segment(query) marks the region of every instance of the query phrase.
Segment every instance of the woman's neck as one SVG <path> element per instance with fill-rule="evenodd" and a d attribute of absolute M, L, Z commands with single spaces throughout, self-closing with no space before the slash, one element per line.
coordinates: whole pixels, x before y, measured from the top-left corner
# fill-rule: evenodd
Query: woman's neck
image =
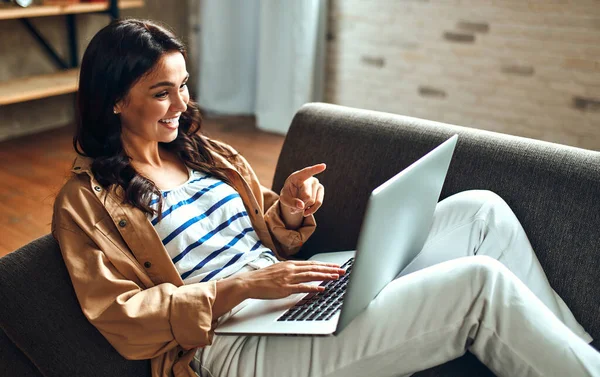
<path fill-rule="evenodd" d="M 127 135 L 122 135 L 122 139 L 123 147 L 127 156 L 131 157 L 131 161 L 134 166 L 150 168 L 161 168 L 168 158 L 168 154 L 160 147 L 158 142 L 144 142 L 133 137 L 127 137 Z"/>

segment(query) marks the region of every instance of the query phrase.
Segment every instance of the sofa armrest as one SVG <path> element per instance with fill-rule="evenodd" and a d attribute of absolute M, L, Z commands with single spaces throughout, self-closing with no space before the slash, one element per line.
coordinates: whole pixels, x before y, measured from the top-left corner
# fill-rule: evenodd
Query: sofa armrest
<path fill-rule="evenodd" d="M 150 361 L 132 361 L 124 359 L 84 317 L 77 300 L 57 243 L 51 235 L 46 235 L 5 256 L 0 259 L 0 327 L 8 337 L 31 361 L 43 376 L 150 376 Z M 17 358 L 8 362 L 19 362 Z"/>
<path fill-rule="evenodd" d="M 22 351 L 18 349 L 14 343 L 10 340 L 4 332 L 0 329 L 0 376 L 9 377 L 43 377 L 38 370 Z"/>

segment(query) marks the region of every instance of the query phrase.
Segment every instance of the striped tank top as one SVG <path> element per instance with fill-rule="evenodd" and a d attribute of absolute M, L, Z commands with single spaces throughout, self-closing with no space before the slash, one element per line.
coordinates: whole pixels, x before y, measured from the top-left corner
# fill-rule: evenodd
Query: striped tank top
<path fill-rule="evenodd" d="M 189 175 L 185 183 L 173 189 L 161 191 L 163 201 L 162 218 L 157 215 L 149 218 L 185 284 L 195 283 L 224 278 L 233 274 L 248 264 L 259 258 L 270 258 L 274 264 L 277 260 L 272 251 L 262 244 L 254 230 L 240 195 L 233 188 L 222 181 L 202 172 L 188 169 Z M 154 209 L 158 209 L 158 198 L 154 197 L 150 204 Z"/>

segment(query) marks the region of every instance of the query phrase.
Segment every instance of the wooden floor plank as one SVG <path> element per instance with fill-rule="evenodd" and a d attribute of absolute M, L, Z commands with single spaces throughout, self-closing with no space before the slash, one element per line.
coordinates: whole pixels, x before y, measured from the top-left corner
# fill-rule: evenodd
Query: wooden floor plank
<path fill-rule="evenodd" d="M 75 155 L 71 145 L 72 127 L 62 127 L 37 134 L 0 142 L 0 188 L 0 228 L 2 232 L 0 239 L 0 257 L 33 240 L 50 232 L 50 228 L 54 198 L 68 177 L 70 168 Z M 272 184 L 273 175 L 279 153 L 283 144 L 284 136 L 262 132 L 256 129 L 254 117 L 221 117 L 204 120 L 203 131 L 211 137 L 225 142 L 231 145 L 246 157 L 255 170 L 262 184 L 268 187 Z"/>

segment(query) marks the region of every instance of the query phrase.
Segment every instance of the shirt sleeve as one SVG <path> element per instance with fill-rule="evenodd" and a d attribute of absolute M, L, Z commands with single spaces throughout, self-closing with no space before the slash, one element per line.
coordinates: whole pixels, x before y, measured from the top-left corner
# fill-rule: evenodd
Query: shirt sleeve
<path fill-rule="evenodd" d="M 212 328 L 212 309 L 216 296 L 216 282 L 185 285 L 178 287 L 170 283 L 164 283 L 144 289 L 140 283 L 124 276 L 87 234 L 73 223 L 62 222 L 53 225 L 53 235 L 57 239 L 77 297 L 84 315 L 103 335 L 124 358 L 131 359 L 150 359 L 162 354 L 178 345 L 186 349 L 205 346 L 211 344 L 213 335 Z"/>

